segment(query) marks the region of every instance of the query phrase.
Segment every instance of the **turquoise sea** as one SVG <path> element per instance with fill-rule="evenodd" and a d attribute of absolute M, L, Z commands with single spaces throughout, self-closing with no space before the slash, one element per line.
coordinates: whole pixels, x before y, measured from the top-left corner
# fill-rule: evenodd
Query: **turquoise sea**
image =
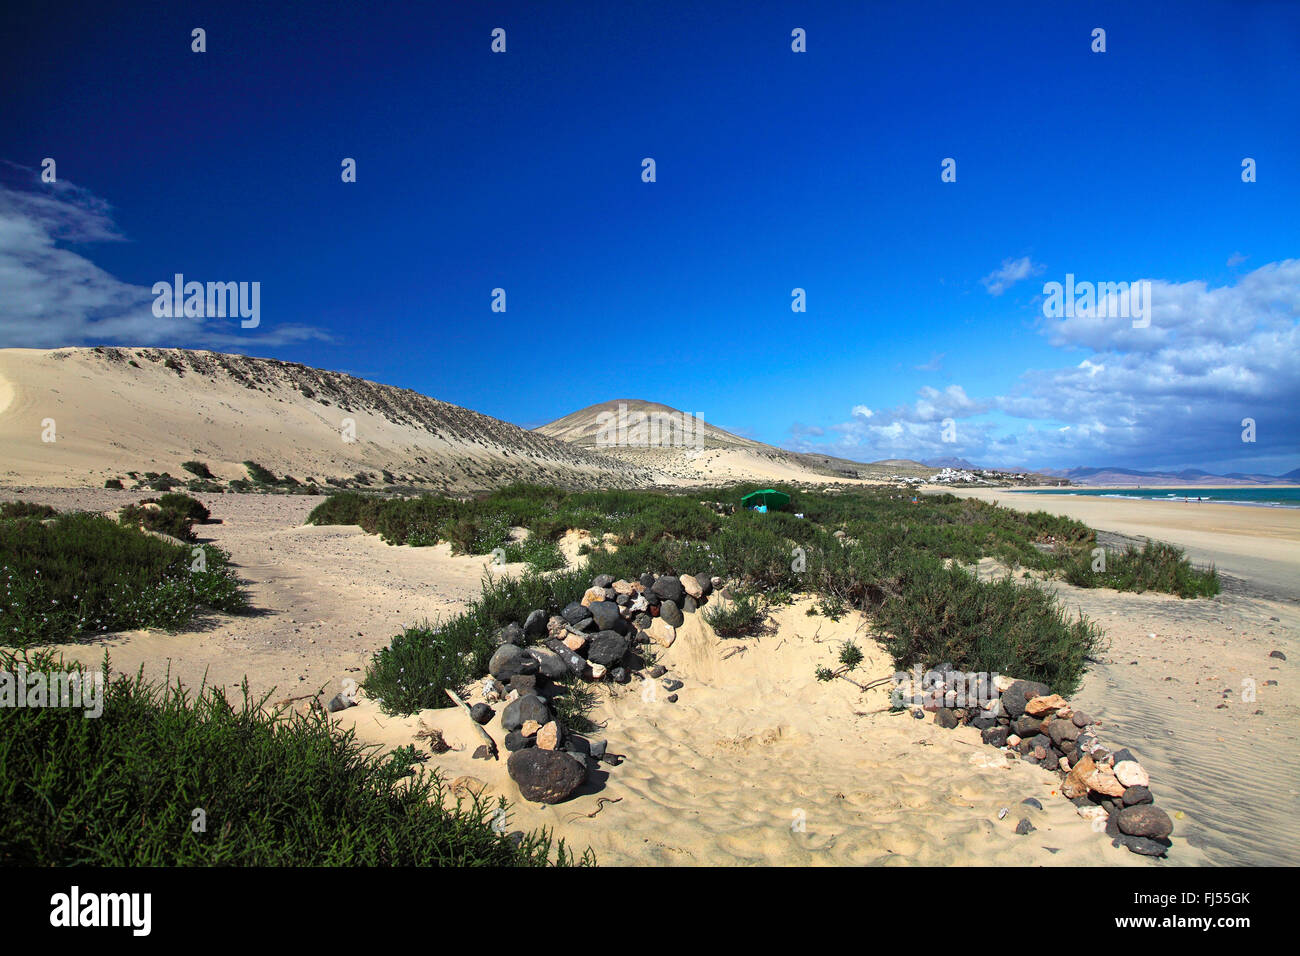
<path fill-rule="evenodd" d="M 1078 487 L 1062 487 L 1043 489 L 1025 489 L 1014 492 L 1018 494 L 1057 494 L 1156 500 L 1185 503 L 1208 502 L 1277 507 L 1300 507 L 1300 488 L 1292 487 L 1254 486 L 1214 488 L 1185 486 L 1176 488 L 1151 488 L 1141 487 L 1117 489 L 1113 488 L 1105 489 Z"/>

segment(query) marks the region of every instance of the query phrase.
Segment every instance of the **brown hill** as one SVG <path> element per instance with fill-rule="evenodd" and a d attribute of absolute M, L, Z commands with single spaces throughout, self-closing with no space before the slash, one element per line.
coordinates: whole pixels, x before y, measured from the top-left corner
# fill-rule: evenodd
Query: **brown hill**
<path fill-rule="evenodd" d="M 247 478 L 244 461 L 252 460 L 275 473 L 322 484 L 366 473 L 369 486 L 383 486 L 385 470 L 396 483 L 460 494 L 525 479 L 571 487 L 631 487 L 663 482 L 663 475 L 409 390 L 290 362 L 205 351 L 106 347 L 45 350 L 0 348 L 0 484 L 47 486 L 101 486 L 106 478 L 124 478 L 129 471 L 163 473 L 188 478 L 182 462 L 204 461 L 218 479 Z M 356 440 L 344 439 L 350 421 Z"/>

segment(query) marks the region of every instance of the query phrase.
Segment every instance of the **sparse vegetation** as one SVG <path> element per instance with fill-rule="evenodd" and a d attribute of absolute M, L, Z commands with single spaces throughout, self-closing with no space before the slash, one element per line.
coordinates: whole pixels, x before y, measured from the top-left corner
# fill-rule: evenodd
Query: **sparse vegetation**
<path fill-rule="evenodd" d="M 518 842 L 492 828 L 489 817 L 507 804 L 475 800 L 445 808 L 446 784 L 435 770 L 413 770 L 414 750 L 379 756 L 356 740 L 354 731 L 332 732 L 324 716 L 274 717 L 244 689 L 242 701 L 231 702 L 220 688 L 207 688 L 195 699 L 178 688 L 148 683 L 139 675 L 106 681 L 102 716 L 89 721 L 73 708 L 0 709 L 0 865 L 42 866 L 483 866 L 593 863 L 590 852 L 577 861 L 562 841 L 554 845 L 548 831 L 521 834 Z M 31 671 L 65 670 L 63 663 L 47 654 L 18 656 L 0 653 L 0 668 L 13 669 L 20 661 Z M 206 828 L 198 833 L 190 826 L 196 806 L 204 809 Z"/>
<path fill-rule="evenodd" d="M 214 480 L 215 476 L 210 470 L 207 464 L 200 461 L 193 460 L 182 463 L 182 468 L 201 479 Z"/>
<path fill-rule="evenodd" d="M 34 518 L 39 520 L 55 517 L 60 513 L 51 506 L 17 500 L 8 502 L 0 502 L 0 520 L 9 519 Z"/>
<path fill-rule="evenodd" d="M 0 521 L 0 645 L 23 646 L 67 640 L 88 632 L 102 632 L 144 627 L 181 628 L 202 608 L 237 613 L 248 606 L 223 550 L 203 545 L 200 553 L 92 513 L 61 514 L 46 521 L 20 519 Z"/>
<path fill-rule="evenodd" d="M 1068 617 L 1046 590 L 1027 580 L 980 581 L 964 567 L 989 556 L 1023 573 L 1074 580 L 1097 542 L 1094 531 L 1075 521 L 1038 512 L 1027 514 L 948 494 L 922 495 L 917 502 L 893 489 L 812 490 L 782 487 L 793 498 L 790 512 L 720 514 L 702 501 L 736 501 L 759 485 L 743 485 L 678 494 L 626 491 L 570 492 L 548 487 L 514 485 L 474 499 L 460 500 L 431 495 L 405 499 L 386 499 L 352 493 L 331 497 L 311 514 L 312 523 L 354 523 L 392 543 L 427 544 L 447 539 L 458 552 L 483 554 L 502 546 L 513 557 L 576 528 L 593 533 L 584 572 L 632 579 L 648 569 L 661 573 L 722 574 L 740 583 L 731 602 L 712 602 L 703 611 L 719 635 L 746 634 L 760 628 L 769 608 L 796 593 L 816 595 L 815 611 L 834 620 L 855 609 L 871 615 L 898 667 L 948 663 L 971 670 L 993 670 L 1044 681 L 1062 693 L 1072 692 L 1102 637 L 1093 624 Z M 1163 545 L 1112 557 L 1107 576 L 1090 575 L 1088 585 L 1207 594 L 1218 588 L 1213 571 L 1193 570 L 1178 549 Z M 504 544 L 512 526 L 530 529 L 527 545 Z M 565 601 L 545 606 L 554 612 L 586 586 L 575 581 Z"/>
<path fill-rule="evenodd" d="M 1220 593 L 1220 583 L 1215 567 L 1200 569 L 1193 567 L 1183 551 L 1171 545 L 1147 540 L 1140 550 L 1131 544 L 1122 552 L 1106 554 L 1104 570 L 1092 570 L 1097 560 L 1087 553 L 1080 554 L 1076 561 L 1066 566 L 1063 576 L 1068 583 L 1081 587 L 1107 587 L 1125 591 L 1155 591 L 1175 594 L 1183 598 L 1212 597 Z"/>

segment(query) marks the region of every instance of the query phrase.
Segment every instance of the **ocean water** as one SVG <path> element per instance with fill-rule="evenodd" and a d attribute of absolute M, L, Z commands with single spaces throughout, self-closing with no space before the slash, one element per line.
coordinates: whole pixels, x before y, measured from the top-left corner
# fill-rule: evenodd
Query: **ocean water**
<path fill-rule="evenodd" d="M 1145 488 L 1101 489 L 1078 487 L 1064 487 L 1045 489 L 1025 489 L 1016 491 L 1017 494 L 1057 494 L 1134 499 L 1161 500 L 1177 503 L 1188 503 L 1207 502 L 1263 506 L 1300 508 L 1300 487 L 1254 486 L 1214 488 L 1185 486 L 1177 488 Z"/>

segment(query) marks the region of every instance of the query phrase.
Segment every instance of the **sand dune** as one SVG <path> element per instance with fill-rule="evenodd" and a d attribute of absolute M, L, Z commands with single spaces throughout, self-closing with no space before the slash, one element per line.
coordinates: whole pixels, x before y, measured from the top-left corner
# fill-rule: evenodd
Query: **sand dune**
<path fill-rule="evenodd" d="M 52 350 L 0 349 L 0 483 L 51 487 L 102 486 L 105 479 L 149 471 L 187 477 L 181 462 L 203 460 L 220 479 L 247 478 L 243 462 L 251 459 L 279 475 L 291 475 L 300 481 L 350 478 L 364 470 L 380 486 L 385 469 L 399 482 L 458 494 L 525 479 L 582 487 L 629 487 L 662 481 L 658 474 L 411 391 L 282 361 L 177 349 L 72 348 Z M 56 441 L 45 441 L 51 419 Z"/>
<path fill-rule="evenodd" d="M 534 431 L 627 462 L 635 467 L 653 469 L 668 476 L 673 483 L 704 484 L 749 480 L 817 484 L 884 480 L 890 469 L 828 456 L 797 453 L 735 435 L 705 421 L 698 413 L 686 413 L 661 403 L 632 399 L 617 399 L 583 408 Z M 935 469 L 924 469 L 924 475 L 934 474 Z"/>

